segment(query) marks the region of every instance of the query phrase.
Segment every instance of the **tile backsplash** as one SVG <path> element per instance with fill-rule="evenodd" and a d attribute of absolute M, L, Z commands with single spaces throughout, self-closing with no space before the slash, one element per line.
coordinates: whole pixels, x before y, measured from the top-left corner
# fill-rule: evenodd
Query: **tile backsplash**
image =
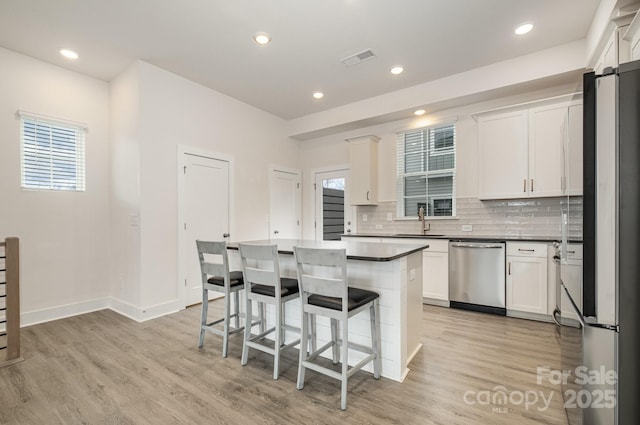
<path fill-rule="evenodd" d="M 569 239 L 582 239 L 582 197 L 573 197 L 568 200 L 564 198 L 547 198 L 480 201 L 476 198 L 457 198 L 457 219 L 438 219 L 426 220 L 430 225 L 430 230 L 426 233 L 456 236 L 481 236 L 538 238 L 561 238 L 561 210 L 571 209 L 568 230 Z M 396 202 L 382 202 L 375 206 L 357 206 L 358 233 L 389 235 L 401 233 L 420 233 L 422 224 L 417 220 L 395 220 L 396 210 Z M 472 231 L 462 231 L 462 225 L 472 225 Z M 394 218 L 393 222 L 387 220 L 390 213 Z M 367 214 L 367 221 L 363 221 L 363 214 Z"/>

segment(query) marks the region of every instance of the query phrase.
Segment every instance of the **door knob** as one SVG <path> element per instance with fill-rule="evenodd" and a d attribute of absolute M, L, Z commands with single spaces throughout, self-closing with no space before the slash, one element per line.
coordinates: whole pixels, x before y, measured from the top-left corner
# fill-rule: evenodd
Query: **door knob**
<path fill-rule="evenodd" d="M 231 235 L 228 233 L 224 233 L 223 236 L 223 238 L 227 238 Z"/>

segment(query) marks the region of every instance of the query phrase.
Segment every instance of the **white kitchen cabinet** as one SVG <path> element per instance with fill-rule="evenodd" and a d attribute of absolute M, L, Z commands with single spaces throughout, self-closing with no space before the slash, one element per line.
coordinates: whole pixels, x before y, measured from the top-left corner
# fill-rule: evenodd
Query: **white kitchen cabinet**
<path fill-rule="evenodd" d="M 555 197 L 563 195 L 565 186 L 569 180 L 565 174 L 571 173 L 572 194 L 582 194 L 582 116 L 581 101 L 576 100 L 551 103 L 510 112 L 486 114 L 478 118 L 479 138 L 479 198 L 483 200 L 488 199 L 508 199 L 532 197 Z"/>
<path fill-rule="evenodd" d="M 640 60 L 640 13 L 636 13 L 632 21 L 625 32 L 623 39 L 628 42 L 629 60 Z"/>
<path fill-rule="evenodd" d="M 423 302 L 430 304 L 443 305 L 448 306 L 449 296 L 448 255 L 448 239 L 422 239 L 400 238 L 382 238 L 382 243 L 424 244 L 428 244 L 429 248 L 423 249 Z"/>
<path fill-rule="evenodd" d="M 506 297 L 507 314 L 514 312 L 533 313 L 547 316 L 547 301 L 548 281 L 547 244 L 541 243 L 533 243 L 507 242 L 507 264 Z"/>
<path fill-rule="evenodd" d="M 569 106 L 568 111 L 568 136 L 566 140 L 565 150 L 564 181 L 567 190 L 567 194 L 571 196 L 579 196 L 583 195 L 583 104 L 576 103 Z"/>
<path fill-rule="evenodd" d="M 529 116 L 529 154 L 528 195 L 534 197 L 547 197 L 562 196 L 563 162 L 563 149 L 567 138 L 568 108 L 567 104 L 555 104 L 530 109 Z"/>
<path fill-rule="evenodd" d="M 349 146 L 350 176 L 348 181 L 350 192 L 350 201 L 351 205 L 373 205 L 377 204 L 378 156 L 378 145 L 379 137 L 372 135 L 368 135 L 355 138 L 347 139 Z"/>
<path fill-rule="evenodd" d="M 506 199 L 527 196 L 527 165 L 528 157 L 527 110 L 521 110 L 482 116 L 478 119 L 479 137 L 479 199 Z"/>

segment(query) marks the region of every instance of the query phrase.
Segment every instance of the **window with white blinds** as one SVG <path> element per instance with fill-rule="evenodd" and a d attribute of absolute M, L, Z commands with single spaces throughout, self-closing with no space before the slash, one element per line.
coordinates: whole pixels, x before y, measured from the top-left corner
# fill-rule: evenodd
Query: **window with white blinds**
<path fill-rule="evenodd" d="M 27 189 L 77 191 L 85 191 L 85 131 L 83 127 L 20 114 L 21 128 L 21 187 Z"/>
<path fill-rule="evenodd" d="M 456 200 L 455 173 L 456 162 L 455 153 L 456 130 L 455 123 L 401 132 L 397 136 L 397 217 L 417 217 L 420 206 L 424 208 L 426 217 L 455 217 Z"/>

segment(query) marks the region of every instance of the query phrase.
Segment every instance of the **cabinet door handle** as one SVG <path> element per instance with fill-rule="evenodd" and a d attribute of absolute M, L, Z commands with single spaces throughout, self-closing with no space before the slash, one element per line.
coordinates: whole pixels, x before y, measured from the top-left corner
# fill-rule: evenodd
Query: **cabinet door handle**
<path fill-rule="evenodd" d="M 518 251 L 523 252 L 535 252 L 535 249 L 526 249 L 518 248 Z"/>
<path fill-rule="evenodd" d="M 508 265 L 508 275 L 511 275 L 511 263 L 509 260 Z"/>
<path fill-rule="evenodd" d="M 370 192 L 371 191 L 367 191 L 366 198 L 368 200 L 370 200 L 369 196 Z"/>
<path fill-rule="evenodd" d="M 527 193 L 526 192 L 527 186 L 527 182 L 525 178 L 523 181 L 523 192 Z"/>
<path fill-rule="evenodd" d="M 535 191 L 534 190 L 534 179 L 531 179 L 531 192 Z"/>

